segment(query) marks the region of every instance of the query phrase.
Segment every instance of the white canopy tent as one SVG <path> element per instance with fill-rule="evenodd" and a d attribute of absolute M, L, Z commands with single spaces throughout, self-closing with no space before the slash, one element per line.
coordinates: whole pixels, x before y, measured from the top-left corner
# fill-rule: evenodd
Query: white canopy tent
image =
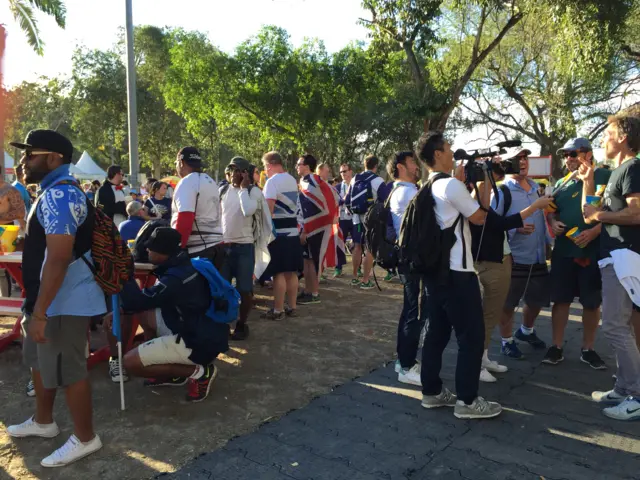
<path fill-rule="evenodd" d="M 75 166 L 77 168 L 82 172 L 77 174 L 75 174 L 83 179 L 102 180 L 106 179 L 106 171 L 99 167 L 95 162 L 90 156 L 87 151 L 84 151 Z"/>

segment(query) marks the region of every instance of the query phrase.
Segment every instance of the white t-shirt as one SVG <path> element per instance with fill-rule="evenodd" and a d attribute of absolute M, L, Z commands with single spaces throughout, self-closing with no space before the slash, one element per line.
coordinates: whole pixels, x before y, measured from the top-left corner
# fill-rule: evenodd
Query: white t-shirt
<path fill-rule="evenodd" d="M 443 229 L 451 227 L 461 213 L 464 217 L 456 226 L 455 233 L 456 241 L 450 252 L 450 269 L 456 271 L 474 272 L 474 263 L 471 249 L 472 241 L 468 218 L 480 208 L 478 203 L 471 196 L 462 182 L 452 177 L 440 179 L 432 184 L 432 193 L 435 203 L 435 213 L 439 226 Z M 464 233 L 464 240 L 466 248 L 464 254 L 466 258 L 466 268 L 463 267 L 463 246 L 460 222 Z"/>
<path fill-rule="evenodd" d="M 172 200 L 172 211 L 171 226 L 176 229 L 178 213 L 183 212 L 195 212 L 195 218 L 192 231 L 187 243 L 189 253 L 198 252 L 221 243 L 223 239 L 220 212 L 221 208 L 218 187 L 215 181 L 205 173 L 194 172 L 181 179 L 177 185 Z"/>
<path fill-rule="evenodd" d="M 378 191 L 380 187 L 384 185 L 384 180 L 380 176 L 376 175 L 371 181 L 371 185 L 374 203 L 377 202 L 378 196 Z M 354 226 L 361 223 L 360 215 L 354 213 L 352 218 Z M 351 189 L 354 185 L 356 180 L 356 176 L 355 174 L 350 183 Z"/>
<path fill-rule="evenodd" d="M 276 201 L 272 217 L 275 230 L 277 236 L 298 236 L 299 233 L 298 228 L 297 211 L 298 207 L 298 185 L 294 177 L 287 173 L 283 172 L 274 175 L 267 179 L 263 192 L 265 199 Z"/>
<path fill-rule="evenodd" d="M 399 238 L 403 214 L 412 199 L 418 192 L 418 188 L 416 184 L 404 182 L 394 182 L 394 189 L 389 200 L 389 207 L 396 236 Z"/>
<path fill-rule="evenodd" d="M 253 216 L 262 200 L 261 199 L 262 194 L 259 188 L 254 186 L 249 194 L 248 189 L 242 188 L 236 188 L 229 184 L 225 194 L 221 196 L 222 218 L 222 224 L 224 239 L 225 243 L 230 243 L 249 244 L 254 243 L 253 226 Z"/>

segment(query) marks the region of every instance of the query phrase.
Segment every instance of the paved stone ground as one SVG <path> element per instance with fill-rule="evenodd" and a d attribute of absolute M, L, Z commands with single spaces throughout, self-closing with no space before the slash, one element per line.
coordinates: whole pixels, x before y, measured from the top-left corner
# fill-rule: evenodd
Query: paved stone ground
<path fill-rule="evenodd" d="M 334 389 L 332 393 L 315 399 L 307 406 L 261 426 L 256 432 L 233 439 L 225 447 L 199 457 L 175 473 L 160 476 L 164 479 L 284 480 L 288 479 L 341 480 L 405 479 L 416 480 L 452 479 L 481 480 L 569 480 L 640 479 L 640 425 L 609 420 L 590 399 L 591 390 L 611 388 L 613 368 L 595 372 L 578 360 L 582 328 L 579 309 L 572 309 L 572 317 L 567 331 L 564 363 L 556 367 L 539 364 L 545 352 L 534 352 L 523 346 L 527 359 L 519 361 L 504 361 L 511 369 L 495 384 L 481 384 L 481 395 L 502 403 L 506 410 L 496 419 L 481 421 L 462 421 L 454 418 L 451 409 L 426 410 L 420 407 L 420 389 L 397 383 L 392 364 Z M 452 340 L 445 354 L 444 381 L 452 390 L 456 348 Z M 550 339 L 550 313 L 543 311 L 538 328 L 541 338 Z M 601 337 L 595 347 L 610 366 L 616 365 L 606 342 Z"/>

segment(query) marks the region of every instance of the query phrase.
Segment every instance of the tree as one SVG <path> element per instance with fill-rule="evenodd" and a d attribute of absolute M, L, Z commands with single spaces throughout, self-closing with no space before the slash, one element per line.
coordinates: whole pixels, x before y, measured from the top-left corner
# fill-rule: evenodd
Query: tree
<path fill-rule="evenodd" d="M 362 4 L 371 14 L 371 19 L 361 19 L 362 23 L 369 28 L 374 39 L 374 46 L 384 53 L 398 50 L 404 52 L 406 62 L 414 88 L 418 109 L 424 121 L 424 129 L 444 130 L 451 115 L 458 103 L 466 86 L 479 66 L 504 37 L 523 17 L 517 1 L 510 2 L 479 0 L 460 0 L 448 3 L 441 0 L 363 0 Z M 502 11 L 505 19 L 497 33 L 488 36 L 485 28 L 488 18 Z M 450 44 L 446 50 L 439 47 L 444 39 L 456 40 L 460 48 L 452 50 Z M 455 24 L 448 24 L 446 14 L 453 14 Z"/>
<path fill-rule="evenodd" d="M 532 8 L 527 16 L 520 22 L 491 54 L 467 89 L 469 99 L 462 102 L 466 127 L 489 123 L 504 136 L 515 134 L 540 144 L 542 155 L 555 155 L 556 150 L 570 138 L 579 134 L 593 140 L 606 128 L 606 118 L 621 109 L 638 92 L 639 70 L 615 49 L 605 36 L 601 36 L 581 43 L 581 48 L 567 49 L 567 43 L 573 43 L 573 24 L 567 25 L 557 17 L 544 15 L 545 10 Z M 590 26 L 583 22 L 580 28 L 602 28 L 602 24 Z M 562 165 L 556 157 L 556 174 Z M 597 64 L 592 57 L 596 53 Z"/>
<path fill-rule="evenodd" d="M 41 38 L 36 19 L 34 10 L 38 10 L 53 17 L 59 27 L 65 28 L 66 16 L 66 9 L 62 0 L 8 0 L 10 10 L 14 18 L 27 37 L 28 42 L 37 54 L 42 56 L 44 52 L 44 43 Z"/>

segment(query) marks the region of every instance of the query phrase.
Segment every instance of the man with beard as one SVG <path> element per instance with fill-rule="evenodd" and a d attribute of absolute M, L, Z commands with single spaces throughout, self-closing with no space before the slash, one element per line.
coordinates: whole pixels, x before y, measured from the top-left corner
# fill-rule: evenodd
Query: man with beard
<path fill-rule="evenodd" d="M 597 263 L 602 225 L 586 225 L 582 215 L 582 181 L 578 179 L 571 179 L 555 195 L 554 203 L 557 207 L 556 212 L 549 214 L 548 218 L 553 232 L 556 238 L 552 256 L 550 276 L 551 288 L 553 341 L 542 363 L 555 365 L 564 360 L 563 352 L 564 334 L 568 321 L 570 305 L 574 298 L 578 296 L 583 309 L 582 321 L 583 327 L 583 341 L 580 360 L 595 369 L 605 369 L 606 365 L 593 348 L 600 317 L 600 307 L 602 299 L 602 286 L 600 272 Z M 590 142 L 584 138 L 575 138 L 568 141 L 557 153 L 563 156 L 569 177 L 576 171 L 581 164 L 593 165 L 593 154 Z M 595 184 L 606 185 L 612 171 L 599 168 L 594 173 Z M 567 232 L 577 227 L 580 233 L 572 239 L 567 236 Z M 567 178 L 558 181 L 557 188 Z"/>
<path fill-rule="evenodd" d="M 23 354 L 25 362 L 31 369 L 36 395 L 36 414 L 21 424 L 7 427 L 8 434 L 13 437 L 56 437 L 61 432 L 53 418 L 53 407 L 58 387 L 63 387 L 75 430 L 66 443 L 40 462 L 43 467 L 58 467 L 67 465 L 95 452 L 103 446 L 93 429 L 91 394 L 86 362 L 87 339 L 90 317 L 106 312 L 104 295 L 88 265 L 91 260 L 92 229 L 94 209 L 69 171 L 73 149 L 71 142 L 59 133 L 49 130 L 37 130 L 29 132 L 24 143 L 10 144 L 23 151 L 22 162 L 27 183 L 40 183 L 42 193 L 32 208 L 27 223 L 23 261 L 23 278 L 26 294 L 23 306 Z"/>

